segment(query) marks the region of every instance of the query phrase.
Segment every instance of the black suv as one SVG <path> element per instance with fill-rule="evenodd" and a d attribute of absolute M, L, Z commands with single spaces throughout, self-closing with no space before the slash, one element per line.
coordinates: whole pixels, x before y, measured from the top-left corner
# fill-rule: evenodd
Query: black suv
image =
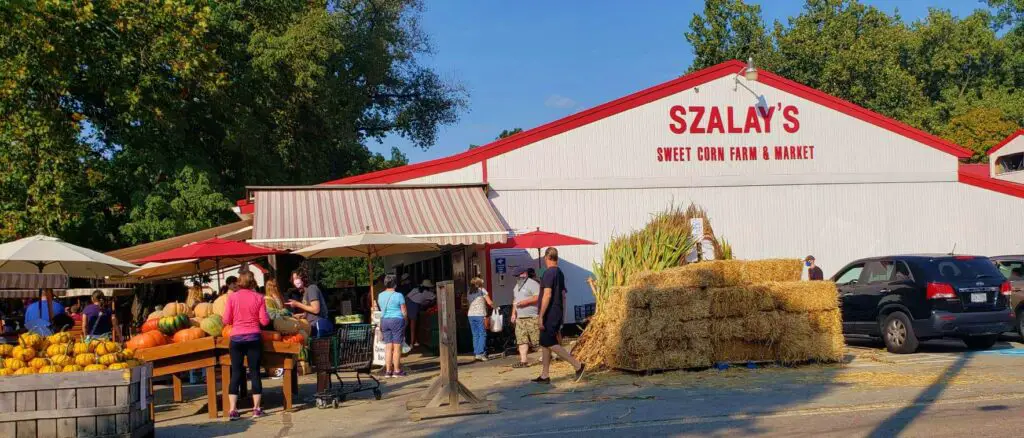
<path fill-rule="evenodd" d="M 907 255 L 864 259 L 853 262 L 841 269 L 832 279 L 837 284 L 840 294 L 844 333 L 881 337 L 890 352 L 904 354 L 916 351 L 919 341 L 936 338 L 955 337 L 962 339 L 970 349 L 988 349 L 995 343 L 1000 333 L 1012 330 L 1014 323 L 1014 314 L 1009 306 L 1010 284 L 993 264 L 986 257 L 942 255 Z"/>

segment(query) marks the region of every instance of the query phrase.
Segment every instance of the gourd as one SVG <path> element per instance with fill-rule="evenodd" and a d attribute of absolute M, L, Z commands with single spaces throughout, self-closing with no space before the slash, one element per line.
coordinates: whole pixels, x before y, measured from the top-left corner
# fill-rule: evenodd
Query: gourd
<path fill-rule="evenodd" d="M 228 295 L 222 295 L 215 300 L 212 306 L 213 313 L 223 317 L 225 312 L 226 307 L 228 298 Z"/>
<path fill-rule="evenodd" d="M 130 368 L 128 364 L 126 363 L 112 363 L 114 364 L 110 364 L 107 368 L 109 370 L 114 370 L 125 369 Z"/>
<path fill-rule="evenodd" d="M 41 335 L 31 332 L 21 334 L 18 339 L 20 346 L 34 349 L 40 345 L 44 339 Z"/>
<path fill-rule="evenodd" d="M 25 362 L 21 360 L 13 358 L 9 358 L 4 360 L 4 367 L 7 369 L 17 370 L 18 369 L 24 368 L 27 366 Z"/>
<path fill-rule="evenodd" d="M 133 359 L 135 351 L 134 350 L 130 348 L 126 348 L 121 352 L 125 359 Z"/>
<path fill-rule="evenodd" d="M 301 326 L 295 318 L 289 317 L 285 317 L 273 320 L 273 326 L 275 330 L 281 333 L 289 335 L 294 334 L 298 332 Z"/>
<path fill-rule="evenodd" d="M 67 332 L 59 332 L 48 337 L 47 340 L 52 344 L 57 344 L 68 343 L 73 340 L 71 334 Z"/>
<path fill-rule="evenodd" d="M 10 344 L 0 344 L 0 357 L 10 357 L 13 352 L 14 346 Z"/>
<path fill-rule="evenodd" d="M 63 354 L 50 357 L 50 364 L 57 366 L 64 366 L 68 365 L 72 363 L 72 359 L 70 356 Z"/>
<path fill-rule="evenodd" d="M 97 345 L 94 351 L 97 355 L 102 356 L 110 354 L 120 352 L 121 348 L 117 343 L 110 341 L 105 341 Z"/>
<path fill-rule="evenodd" d="M 79 354 L 88 353 L 89 351 L 89 347 L 86 343 L 78 342 L 73 345 L 72 353 L 76 355 Z"/>
<path fill-rule="evenodd" d="M 261 339 L 264 341 L 281 341 L 282 337 L 280 333 L 275 331 L 261 331 Z"/>
<path fill-rule="evenodd" d="M 65 355 L 69 354 L 73 352 L 73 344 L 62 343 L 64 344 L 52 344 L 47 348 L 45 352 L 48 357 L 52 357 L 61 355 Z"/>
<path fill-rule="evenodd" d="M 98 364 L 91 364 L 93 365 L 88 365 L 84 367 L 84 371 L 99 371 L 106 370 L 107 366 L 106 365 Z"/>
<path fill-rule="evenodd" d="M 113 353 L 105 355 L 99 357 L 99 364 L 106 365 L 110 365 L 121 361 L 120 354 L 116 353 Z"/>
<path fill-rule="evenodd" d="M 49 365 L 38 368 L 38 373 L 41 374 L 56 373 L 61 372 L 62 367 L 57 366 L 53 365 Z"/>
<path fill-rule="evenodd" d="M 37 370 L 35 368 L 29 367 L 24 367 L 17 370 L 12 374 L 15 375 L 22 375 L 37 374 Z"/>
<path fill-rule="evenodd" d="M 127 347 L 133 350 L 141 350 L 146 348 L 150 348 L 166 344 L 168 339 L 159 331 L 152 331 L 137 335 L 131 338 L 126 344 Z"/>
<path fill-rule="evenodd" d="M 14 374 L 15 370 L 10 369 L 6 368 L 0 368 L 0 377 L 5 376 L 9 376 Z"/>
<path fill-rule="evenodd" d="M 180 315 L 169 317 L 160 318 L 158 325 L 159 331 L 167 335 L 170 335 L 189 326 L 190 322 L 187 316 L 183 314 L 178 314 Z"/>
<path fill-rule="evenodd" d="M 147 320 L 153 320 L 161 318 L 165 316 L 163 312 L 163 311 L 158 310 L 153 312 L 148 315 Z"/>
<path fill-rule="evenodd" d="M 224 327 L 221 316 L 216 315 L 212 315 L 207 317 L 200 322 L 200 328 L 210 336 L 216 336 L 220 335 Z"/>
<path fill-rule="evenodd" d="M 296 321 L 297 320 L 300 326 L 300 331 L 301 331 L 307 334 L 310 332 L 310 324 L 308 320 L 304 319 L 305 318 L 299 319 L 297 317 Z"/>
<path fill-rule="evenodd" d="M 201 338 L 206 336 L 206 332 L 199 328 L 195 327 L 184 329 L 177 332 L 173 337 L 173 342 L 178 343 L 185 342 Z"/>
<path fill-rule="evenodd" d="M 159 317 L 154 319 L 150 319 L 143 323 L 141 327 L 141 332 L 147 332 L 151 331 L 158 330 L 159 326 Z"/>
<path fill-rule="evenodd" d="M 72 365 L 67 365 L 62 368 L 62 372 L 75 372 L 84 371 L 84 367 L 81 366 L 76 364 L 70 364 Z"/>
<path fill-rule="evenodd" d="M 178 302 L 170 302 L 164 307 L 163 312 L 165 317 L 174 317 L 180 315 L 184 315 L 188 316 L 189 310 L 188 306 L 184 303 Z"/>
<path fill-rule="evenodd" d="M 37 356 L 37 351 L 30 347 L 24 347 L 19 345 L 19 346 L 14 348 L 12 353 L 12 357 L 19 360 L 26 362 L 30 361 Z"/>
<path fill-rule="evenodd" d="M 96 363 L 96 355 L 91 353 L 82 353 L 84 354 L 79 354 L 75 356 L 75 364 L 82 366 L 86 366 L 91 365 Z"/>
<path fill-rule="evenodd" d="M 28 365 L 34 368 L 42 368 L 42 367 L 50 365 L 50 361 L 47 359 L 43 358 L 39 358 L 37 357 L 28 362 Z"/>
<path fill-rule="evenodd" d="M 209 303 L 200 303 L 195 306 L 194 312 L 196 317 L 202 319 L 211 316 L 212 312 L 212 305 Z"/>

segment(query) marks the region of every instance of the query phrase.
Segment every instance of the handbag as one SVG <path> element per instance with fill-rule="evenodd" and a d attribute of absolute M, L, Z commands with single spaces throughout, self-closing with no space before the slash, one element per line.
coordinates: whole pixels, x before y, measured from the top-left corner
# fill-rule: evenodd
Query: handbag
<path fill-rule="evenodd" d="M 499 333 L 503 331 L 504 317 L 497 308 L 492 310 L 492 313 L 489 319 L 490 321 L 490 326 L 489 330 L 494 333 Z"/>

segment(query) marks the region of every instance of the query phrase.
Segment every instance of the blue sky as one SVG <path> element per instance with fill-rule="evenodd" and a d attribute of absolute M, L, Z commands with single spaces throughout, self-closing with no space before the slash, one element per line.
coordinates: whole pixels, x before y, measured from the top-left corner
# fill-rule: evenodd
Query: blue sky
<path fill-rule="evenodd" d="M 421 21 L 422 28 L 431 38 L 434 53 L 422 61 L 447 79 L 461 83 L 469 92 L 469 105 L 456 124 L 443 127 L 434 146 L 425 151 L 400 138 L 387 138 L 382 144 L 370 143 L 371 150 L 387 153 L 393 145 L 402 149 L 413 163 L 446 156 L 466 150 L 469 144 L 488 144 L 503 129 L 518 127 L 529 129 L 671 79 L 685 72 L 693 58 L 692 50 L 683 35 L 693 14 L 702 10 L 703 0 L 669 1 L 470 1 L 436 0 L 427 2 Z M 972 0 L 868 0 L 864 1 L 891 13 L 897 9 L 907 22 L 923 17 L 930 7 L 952 10 L 955 15 L 964 16 L 983 4 Z M 764 18 L 769 23 L 799 14 L 803 1 L 753 1 L 761 4 Z"/>

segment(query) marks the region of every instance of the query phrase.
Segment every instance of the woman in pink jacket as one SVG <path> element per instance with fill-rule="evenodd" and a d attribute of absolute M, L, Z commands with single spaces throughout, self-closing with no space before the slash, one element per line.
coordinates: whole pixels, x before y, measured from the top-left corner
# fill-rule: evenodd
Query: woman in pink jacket
<path fill-rule="evenodd" d="M 269 325 L 270 319 L 266 308 L 264 296 L 253 290 L 256 286 L 253 274 L 249 272 L 244 272 L 239 275 L 238 283 L 239 289 L 228 296 L 223 319 L 224 325 L 232 325 L 229 351 L 231 356 L 230 385 L 228 389 L 230 406 L 229 419 L 233 421 L 241 418 L 236 408 L 239 390 L 245 385 L 245 367 L 244 360 L 248 359 L 248 371 L 250 375 L 253 399 L 253 419 L 265 416 L 260 406 L 262 389 L 260 373 L 262 347 L 261 334 L 261 326 Z"/>

